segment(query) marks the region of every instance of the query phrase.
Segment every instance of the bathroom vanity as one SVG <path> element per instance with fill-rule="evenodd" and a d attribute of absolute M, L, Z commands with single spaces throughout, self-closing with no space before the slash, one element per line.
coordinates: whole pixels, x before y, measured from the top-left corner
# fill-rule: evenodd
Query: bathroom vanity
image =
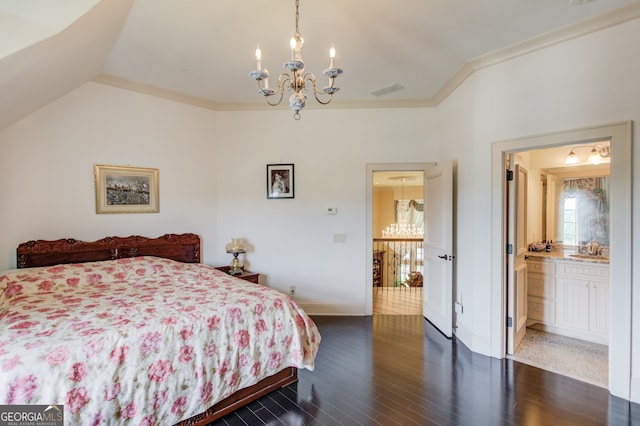
<path fill-rule="evenodd" d="M 550 332 L 608 345 L 609 325 L 609 262 L 607 257 L 583 255 L 573 252 L 560 251 L 544 252 L 527 252 L 527 304 L 528 308 L 527 325 Z"/>

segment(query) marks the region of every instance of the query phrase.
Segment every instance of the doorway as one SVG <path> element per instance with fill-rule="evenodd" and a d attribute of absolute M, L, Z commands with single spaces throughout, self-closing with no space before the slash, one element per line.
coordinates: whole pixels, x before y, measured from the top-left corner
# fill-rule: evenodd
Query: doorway
<path fill-rule="evenodd" d="M 422 259 L 424 264 L 422 314 L 433 325 L 447 338 L 451 338 L 453 334 L 453 265 L 455 257 L 453 250 L 453 162 L 444 162 L 440 164 L 430 163 L 370 164 L 366 166 L 367 179 L 367 207 L 366 228 L 367 239 L 366 250 L 367 262 L 366 279 L 368 284 L 373 281 L 373 172 L 378 171 L 420 171 L 424 173 L 424 230 Z M 372 315 L 372 295 L 371 286 L 366 284 L 366 315 Z"/>
<path fill-rule="evenodd" d="M 492 202 L 492 281 L 492 324 L 492 352 L 496 357 L 504 358 L 506 354 L 507 328 L 507 277 L 504 251 L 507 243 L 507 236 L 504 230 L 506 218 L 503 208 L 506 186 L 503 163 L 507 154 L 529 150 L 575 144 L 587 145 L 604 140 L 611 140 L 611 223 L 610 228 L 611 246 L 615 248 L 616 254 L 610 261 L 610 271 L 609 280 L 617 285 L 610 287 L 609 302 L 609 331 L 609 372 L 608 389 L 613 395 L 626 399 L 630 399 L 631 355 L 631 236 L 628 230 L 631 229 L 631 186 L 632 182 L 631 165 L 631 122 L 618 123 L 494 143 L 492 150 L 492 185 L 493 189 Z"/>
<path fill-rule="evenodd" d="M 378 176 L 403 176 L 410 175 L 416 177 L 420 176 L 424 177 L 426 172 L 435 167 L 436 163 L 376 163 L 366 165 L 367 216 L 366 221 L 366 260 L 365 311 L 365 315 L 373 315 L 374 284 L 374 267 L 376 260 L 374 255 L 374 238 L 382 237 L 382 232 L 395 220 L 393 208 L 381 210 L 382 214 L 374 214 L 374 193 L 375 189 L 374 174 L 379 173 L 389 173 L 388 175 L 382 174 Z M 395 185 L 387 184 L 397 188 L 398 198 L 402 198 L 401 180 L 397 179 Z M 393 204 L 393 190 L 389 190 L 387 196 L 382 198 Z M 402 280 L 401 275 L 396 273 L 397 279 Z M 389 286 L 390 282 L 380 282 L 381 285 L 385 284 Z M 424 187 L 421 188 L 424 194 Z M 415 180 L 414 184 L 419 183 Z M 424 183 L 424 179 L 420 182 Z M 422 298 L 424 299 L 424 292 Z"/>
<path fill-rule="evenodd" d="M 509 357 L 517 361 L 603 387 L 608 388 L 608 314 L 597 312 L 600 307 L 608 311 L 608 276 L 610 245 L 609 230 L 609 201 L 610 149 L 609 140 L 583 145 L 568 145 L 517 152 L 508 155 L 508 162 L 513 163 L 514 179 L 507 199 L 515 198 L 514 203 L 508 203 L 507 223 L 515 225 L 506 232 L 516 230 L 514 249 L 507 262 L 514 261 L 514 267 L 507 272 L 507 278 L 524 285 L 508 285 L 508 292 L 524 290 L 524 295 L 513 305 L 516 314 L 523 310 L 523 317 L 513 316 L 514 340 L 507 336 Z M 596 279 L 582 279 L 581 274 L 585 272 L 603 274 Z M 584 324 L 573 317 L 581 312 L 585 314 Z M 569 268 L 577 265 L 584 268 L 571 275 Z M 590 291 L 574 292 L 576 287 L 588 286 Z M 584 306 L 573 298 L 586 295 Z M 593 254 L 587 250 L 593 246 Z M 519 324 L 522 335 L 518 335 Z"/>
<path fill-rule="evenodd" d="M 373 171 L 372 203 L 373 207 L 373 275 L 371 285 L 373 293 L 372 302 L 374 315 L 422 315 L 424 271 L 424 172 L 420 170 L 415 171 L 403 170 Z"/>

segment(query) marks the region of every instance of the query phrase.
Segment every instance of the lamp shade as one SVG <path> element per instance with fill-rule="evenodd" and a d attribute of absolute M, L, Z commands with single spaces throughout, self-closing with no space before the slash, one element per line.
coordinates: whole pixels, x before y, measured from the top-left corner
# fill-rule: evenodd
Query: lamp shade
<path fill-rule="evenodd" d="M 225 247 L 225 248 L 228 253 L 245 253 L 245 247 L 242 239 L 240 238 L 232 238 L 231 242 L 227 243 Z"/>
<path fill-rule="evenodd" d="M 601 160 L 601 156 L 594 146 L 589 155 L 588 160 L 589 163 L 595 165 L 599 165 Z"/>
<path fill-rule="evenodd" d="M 565 164 L 575 164 L 579 163 L 579 160 L 573 150 L 571 150 L 567 157 L 565 161 Z"/>

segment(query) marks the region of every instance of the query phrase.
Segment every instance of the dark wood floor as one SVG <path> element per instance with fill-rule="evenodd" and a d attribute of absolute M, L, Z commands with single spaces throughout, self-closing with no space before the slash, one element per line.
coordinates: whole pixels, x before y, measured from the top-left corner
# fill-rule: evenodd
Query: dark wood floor
<path fill-rule="evenodd" d="M 420 316 L 376 315 L 367 317 L 313 317 L 323 336 L 314 371 L 300 370 L 298 383 L 278 390 L 223 418 L 213 425 L 526 425 L 625 425 L 640 424 L 640 406 L 609 395 L 605 389 L 507 359 L 500 360 L 473 353 L 462 344 L 444 337 Z"/>

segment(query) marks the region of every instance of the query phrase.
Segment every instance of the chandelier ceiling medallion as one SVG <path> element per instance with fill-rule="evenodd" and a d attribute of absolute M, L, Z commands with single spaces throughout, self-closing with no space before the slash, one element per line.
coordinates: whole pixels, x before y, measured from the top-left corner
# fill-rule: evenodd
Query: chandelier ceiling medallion
<path fill-rule="evenodd" d="M 330 51 L 330 63 L 329 68 L 323 71 L 323 75 L 329 79 L 329 85 L 319 90 L 316 85 L 316 79 L 313 73 L 305 71 L 301 51 L 304 40 L 300 34 L 299 25 L 299 0 L 295 0 L 295 32 L 290 41 L 291 58 L 282 65 L 286 69 L 278 77 L 276 89 L 269 88 L 269 72 L 266 68 L 262 69 L 262 55 L 259 45 L 255 53 L 257 64 L 256 69 L 250 72 L 249 76 L 258 82 L 258 93 L 264 96 L 267 103 L 271 106 L 276 106 L 282 101 L 285 90 L 289 89 L 293 91 L 289 98 L 289 106 L 294 112 L 294 119 L 300 120 L 300 112 L 305 106 L 307 97 L 302 91 L 312 88 L 314 97 L 320 104 L 325 105 L 331 102 L 333 94 L 340 89 L 334 86 L 334 81 L 336 77 L 343 73 L 342 69 L 335 67 L 335 49 L 332 44 Z"/>

